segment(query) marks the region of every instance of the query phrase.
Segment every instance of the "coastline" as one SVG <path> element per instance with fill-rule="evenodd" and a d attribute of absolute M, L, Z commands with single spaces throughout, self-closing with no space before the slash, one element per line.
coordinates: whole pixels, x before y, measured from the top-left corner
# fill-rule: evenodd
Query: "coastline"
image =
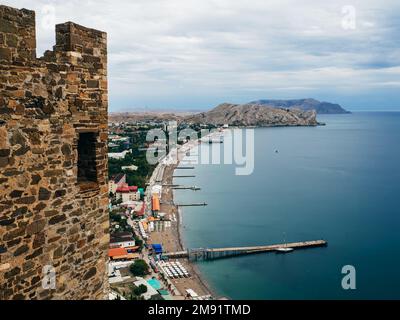
<path fill-rule="evenodd" d="M 182 213 L 179 209 L 174 203 L 174 193 L 172 188 L 166 188 L 165 198 L 172 203 L 173 210 L 170 210 L 176 214 L 176 227 L 174 231 L 173 229 L 172 235 L 176 237 L 176 239 L 178 246 L 177 250 L 183 250 L 187 249 L 184 245 L 182 234 L 182 219 L 181 215 Z M 191 262 L 187 258 L 187 263 L 191 270 L 190 270 L 193 278 L 202 289 L 204 294 L 209 294 L 215 299 L 219 298 L 214 289 L 211 288 L 210 284 L 206 281 L 198 268 L 195 263 Z M 185 149 L 184 152 L 178 152 L 177 162 L 174 164 L 165 167 L 164 174 L 162 182 L 164 184 L 173 184 L 173 175 L 176 169 L 179 165 L 181 161 L 184 157 L 187 151 L 192 150 L 200 141 L 196 139 L 196 145 L 190 146 L 189 149 Z M 175 281 L 171 279 L 173 283 Z M 182 158 L 179 157 L 181 154 Z"/>
<path fill-rule="evenodd" d="M 210 294 L 214 299 L 218 298 L 215 291 L 211 287 L 204 278 L 200 271 L 196 265 L 196 264 L 187 260 L 188 265 L 189 265 L 191 270 L 192 276 L 197 281 L 199 286 L 203 288 L 203 290 L 206 294 Z M 178 249 L 183 250 L 187 249 L 184 245 L 182 237 L 182 223 L 181 225 L 182 220 L 181 213 L 176 205 L 174 205 L 177 214 L 176 215 L 177 221 L 176 225 L 176 229 L 174 233 L 176 237 L 178 244 L 179 244 Z M 171 181 L 173 180 L 172 176 L 176 168 L 179 164 L 179 162 L 169 170 L 165 170 L 163 181 Z M 168 193 L 170 194 L 170 198 L 173 202 L 174 197 L 172 188 L 168 188 Z"/>
<path fill-rule="evenodd" d="M 172 188 L 164 185 L 160 203 L 162 212 L 168 213 L 172 222 L 171 227 L 161 232 L 152 232 L 150 236 L 152 243 L 162 243 L 166 252 L 177 251 L 181 251 L 185 249 L 182 233 L 182 218 L 179 209 L 174 202 L 174 193 Z M 201 296 L 210 295 L 215 299 L 221 298 L 205 279 L 196 265 L 188 259 L 181 259 L 191 275 L 191 278 L 179 279 L 170 279 L 171 281 L 183 296 L 185 289 L 191 288 Z M 201 143 L 199 139 L 194 141 L 190 142 L 171 151 L 170 155 L 165 158 L 158 164 L 159 168 L 153 172 L 159 171 L 163 167 L 163 172 L 161 184 L 170 186 L 173 182 L 173 175 L 176 169 L 188 152 Z M 213 134 L 221 135 L 221 132 L 211 132 L 207 137 L 213 136 Z M 167 158 L 176 156 L 176 161 L 172 161 Z M 151 181 L 154 181 L 153 176 Z"/>

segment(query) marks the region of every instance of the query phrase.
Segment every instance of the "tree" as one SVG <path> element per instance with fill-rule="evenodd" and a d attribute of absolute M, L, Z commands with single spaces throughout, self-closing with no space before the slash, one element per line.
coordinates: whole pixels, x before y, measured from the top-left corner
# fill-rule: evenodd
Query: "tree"
<path fill-rule="evenodd" d="M 136 286 L 133 290 L 133 293 L 138 296 L 142 294 L 147 292 L 147 290 L 148 290 L 146 285 L 142 284 L 137 287 Z"/>
<path fill-rule="evenodd" d="M 113 221 L 118 223 L 121 222 L 121 216 L 115 212 L 113 211 L 111 212 L 110 213 L 110 219 Z"/>
<path fill-rule="evenodd" d="M 140 260 L 136 260 L 133 264 L 130 265 L 130 269 L 131 273 L 135 276 L 144 276 L 148 274 L 149 274 L 149 268 L 147 264 L 144 260 L 138 259 Z"/>
<path fill-rule="evenodd" d="M 139 245 L 139 251 L 141 252 L 143 248 L 143 240 L 139 238 L 139 237 L 135 235 L 135 237 L 134 235 L 135 243 L 138 247 Z"/>
<path fill-rule="evenodd" d="M 156 295 L 152 295 L 150 298 L 150 300 L 164 300 L 162 296 L 159 294 L 154 294 Z"/>
<path fill-rule="evenodd" d="M 133 293 L 132 293 L 128 296 L 128 300 L 143 300 L 145 299 L 141 296 L 138 296 Z"/>
<path fill-rule="evenodd" d="M 138 286 L 140 287 L 139 288 L 141 292 L 142 293 L 146 293 L 147 291 L 148 290 L 146 285 L 142 284 Z"/>

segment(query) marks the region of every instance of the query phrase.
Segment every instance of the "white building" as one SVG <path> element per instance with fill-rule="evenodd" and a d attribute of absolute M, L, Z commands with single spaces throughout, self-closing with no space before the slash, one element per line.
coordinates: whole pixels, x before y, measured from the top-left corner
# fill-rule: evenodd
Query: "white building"
<path fill-rule="evenodd" d="M 151 190 L 151 194 L 154 195 L 154 194 L 158 195 L 158 196 L 161 200 L 162 194 L 162 186 L 157 184 L 155 185 L 153 185 Z"/>
<path fill-rule="evenodd" d="M 137 186 L 128 186 L 128 184 L 124 183 L 119 186 L 116 190 L 116 199 L 118 200 L 122 200 L 122 204 L 130 201 L 136 201 L 140 200 L 140 193 Z"/>
<path fill-rule="evenodd" d="M 129 137 L 124 137 L 117 135 L 109 135 L 108 139 L 112 141 L 113 142 L 120 142 L 129 141 Z"/>
<path fill-rule="evenodd" d="M 129 165 L 131 166 L 122 166 L 121 169 L 124 170 L 136 171 L 138 168 L 138 167 L 134 165 Z"/>
<path fill-rule="evenodd" d="M 121 173 L 122 174 L 119 174 L 109 180 L 109 192 L 112 192 L 114 195 L 116 192 L 117 188 L 118 188 L 124 184 L 126 184 L 126 175 Z"/>
<path fill-rule="evenodd" d="M 112 153 L 108 153 L 108 158 L 117 159 L 124 159 L 126 155 L 127 154 L 132 152 L 129 150 L 125 150 L 121 152 Z"/>

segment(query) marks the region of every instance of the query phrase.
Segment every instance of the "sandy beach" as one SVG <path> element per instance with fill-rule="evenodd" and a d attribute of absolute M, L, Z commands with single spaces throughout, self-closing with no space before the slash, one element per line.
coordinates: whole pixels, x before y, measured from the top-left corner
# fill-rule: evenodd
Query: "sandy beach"
<path fill-rule="evenodd" d="M 177 206 L 170 204 L 173 203 L 173 193 L 172 189 L 168 187 L 164 187 L 162 196 L 161 211 L 166 213 L 173 217 L 173 223 L 171 223 L 171 227 L 159 232 L 155 231 L 150 234 L 151 243 L 161 243 L 165 251 L 169 252 L 174 251 L 180 251 L 185 249 L 182 242 L 181 235 L 181 230 L 180 219 Z M 214 296 L 210 289 L 205 282 L 200 276 L 198 271 L 195 265 L 186 259 L 179 259 L 191 275 L 189 278 L 170 279 L 181 293 L 184 294 L 186 289 L 193 289 L 198 295 L 206 295 L 210 294 Z M 176 166 L 171 165 L 165 168 L 164 173 L 163 184 L 172 184 L 172 176 Z"/>
<path fill-rule="evenodd" d="M 180 215 L 178 211 L 178 207 L 174 205 L 173 196 L 173 188 L 164 185 L 169 185 L 173 184 L 173 175 L 176 168 L 185 155 L 188 149 L 191 149 L 197 145 L 197 142 L 192 142 L 190 146 L 183 151 L 181 149 L 178 153 L 178 162 L 176 163 L 164 165 L 164 171 L 162 180 L 163 188 L 161 200 L 161 211 L 167 214 L 171 220 L 171 227 L 161 231 L 155 231 L 150 234 L 150 239 L 151 243 L 161 243 L 166 252 L 181 251 L 186 249 L 183 244 L 181 236 L 182 227 L 180 219 Z M 186 259 L 179 259 L 180 261 L 187 269 L 191 276 L 188 278 L 170 279 L 182 295 L 184 295 L 187 289 L 193 289 L 199 296 L 210 295 L 215 299 L 219 298 L 215 293 L 201 276 L 199 271 L 195 264 Z"/>

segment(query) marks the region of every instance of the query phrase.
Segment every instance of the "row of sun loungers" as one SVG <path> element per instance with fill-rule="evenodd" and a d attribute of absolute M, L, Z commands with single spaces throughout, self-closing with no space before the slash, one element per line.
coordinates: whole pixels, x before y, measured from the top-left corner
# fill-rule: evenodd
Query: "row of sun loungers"
<path fill-rule="evenodd" d="M 193 297 L 192 300 L 212 300 L 212 296 L 210 295 L 205 295 L 203 296 Z"/>
<path fill-rule="evenodd" d="M 156 263 L 158 264 L 158 265 L 164 272 L 169 278 L 179 278 L 188 277 L 190 276 L 188 272 L 184 266 L 178 261 L 174 262 L 170 261 L 166 262 L 164 261 L 160 261 Z"/>

